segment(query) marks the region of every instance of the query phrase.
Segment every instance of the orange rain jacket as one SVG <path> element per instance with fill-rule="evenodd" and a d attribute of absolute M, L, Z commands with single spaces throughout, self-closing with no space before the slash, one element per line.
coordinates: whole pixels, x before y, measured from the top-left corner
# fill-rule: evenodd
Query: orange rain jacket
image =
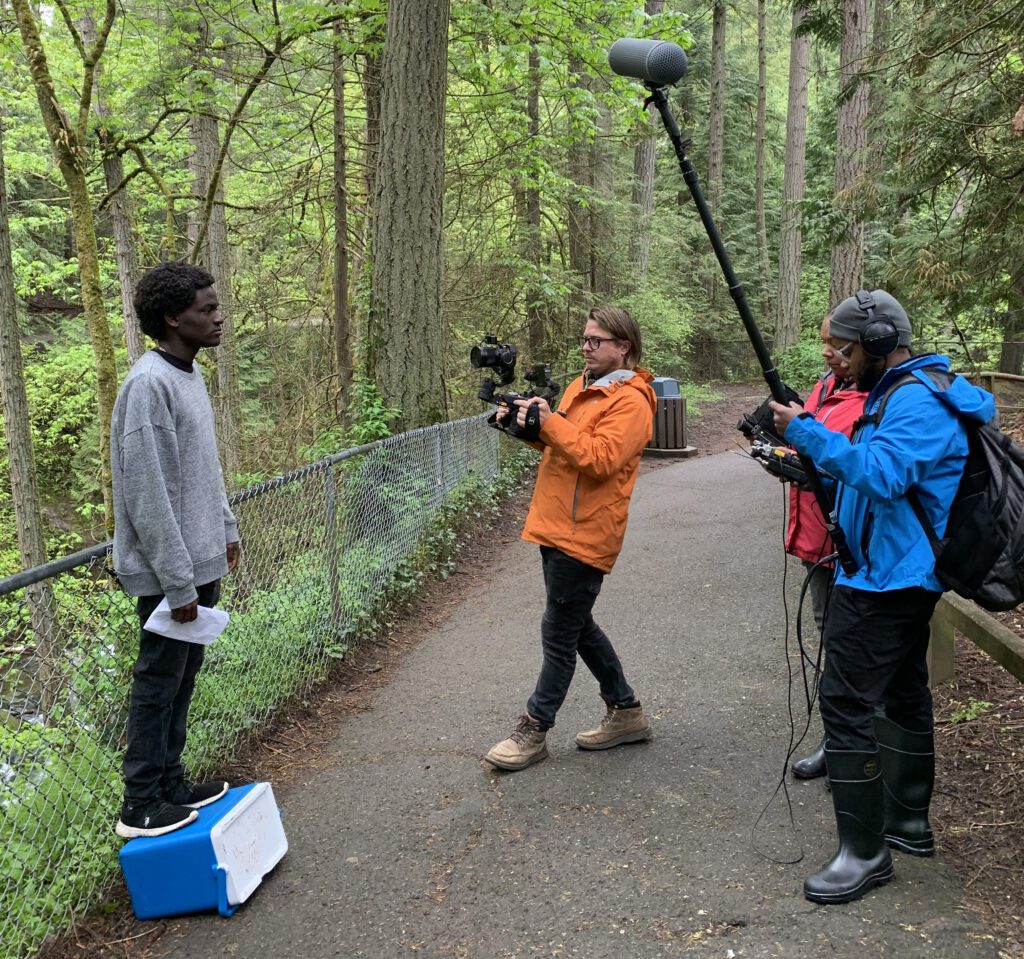
<path fill-rule="evenodd" d="M 566 390 L 557 412 L 549 417 L 539 433 L 544 450 L 522 538 L 538 545 L 554 547 L 574 558 L 606 573 L 610 572 L 620 551 L 627 523 L 629 500 L 636 481 L 642 451 L 651 438 L 656 397 L 649 383 L 653 377 L 644 369 L 614 371 L 584 388 L 582 375 L 572 382 Z"/>

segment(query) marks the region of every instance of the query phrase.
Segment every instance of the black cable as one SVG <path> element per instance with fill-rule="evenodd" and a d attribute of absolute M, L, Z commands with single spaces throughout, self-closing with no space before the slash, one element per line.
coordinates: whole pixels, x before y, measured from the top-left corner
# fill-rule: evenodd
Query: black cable
<path fill-rule="evenodd" d="M 808 568 L 799 593 L 799 602 L 795 623 L 795 629 L 800 661 L 806 711 L 806 719 L 798 735 L 793 700 L 793 669 L 789 646 L 790 628 L 790 616 L 787 585 L 789 565 L 785 548 L 787 529 L 787 513 L 788 485 L 783 484 L 783 507 L 782 536 L 783 558 L 782 601 L 784 616 L 784 656 L 787 667 L 787 696 L 786 703 L 789 722 L 789 738 L 779 780 L 751 828 L 750 840 L 753 851 L 772 864 L 786 865 L 797 864 L 803 860 L 805 852 L 801 842 L 799 855 L 786 859 L 774 857 L 758 847 L 756 831 L 780 792 L 785 798 L 790 827 L 796 837 L 798 835 L 788 783 L 788 773 L 791 760 L 806 738 L 813 717 L 824 649 L 823 640 L 832 585 L 826 594 L 817 653 L 812 659 L 806 648 L 803 638 L 803 606 L 812 578 L 820 568 L 834 562 L 838 558 L 834 552 L 821 558 Z M 812 669 L 808 679 L 808 667 Z"/>

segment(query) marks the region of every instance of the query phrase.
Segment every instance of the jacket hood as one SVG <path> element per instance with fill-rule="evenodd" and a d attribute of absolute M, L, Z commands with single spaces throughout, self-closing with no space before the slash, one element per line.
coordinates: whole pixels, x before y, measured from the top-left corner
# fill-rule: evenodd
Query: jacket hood
<path fill-rule="evenodd" d="M 648 371 L 637 366 L 632 370 L 624 369 L 614 370 L 599 379 L 592 382 L 584 388 L 589 389 L 601 389 L 608 392 L 621 388 L 633 388 L 640 392 L 647 400 L 653 413 L 657 407 L 657 398 L 649 384 L 653 379 L 653 375 Z"/>
<path fill-rule="evenodd" d="M 982 423 L 988 423 L 995 415 L 995 403 L 992 394 L 968 382 L 963 376 L 957 375 L 945 390 L 937 386 L 924 371 L 929 369 L 950 370 L 950 361 L 947 356 L 936 354 L 924 354 L 913 358 L 898 366 L 887 370 L 872 392 L 867 405 L 872 408 L 885 391 L 900 377 L 911 372 L 942 401 L 955 412 L 964 417 Z"/>

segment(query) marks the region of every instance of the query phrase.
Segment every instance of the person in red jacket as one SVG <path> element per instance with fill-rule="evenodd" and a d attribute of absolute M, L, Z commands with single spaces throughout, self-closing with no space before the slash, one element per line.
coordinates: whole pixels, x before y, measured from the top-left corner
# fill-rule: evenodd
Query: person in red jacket
<path fill-rule="evenodd" d="M 822 631 L 833 572 L 831 564 L 814 566 L 834 550 L 818 504 L 810 489 L 793 484 L 790 489 L 789 522 L 785 544 L 786 552 L 800 559 L 807 570 L 813 569 L 808 586 L 814 620 L 820 637 Z M 804 408 L 830 429 L 851 437 L 855 422 L 862 415 L 867 393 L 859 390 L 848 378 L 848 361 L 834 345 L 830 333 L 830 317 L 826 315 L 821 326 L 822 355 L 828 368 L 809 395 Z M 824 738 L 815 751 L 791 765 L 796 778 L 809 779 L 825 776 Z"/>
<path fill-rule="evenodd" d="M 520 770 L 547 757 L 546 736 L 567 693 L 579 657 L 598 681 L 607 712 L 598 727 L 576 735 L 577 746 L 594 751 L 649 738 L 650 728 L 611 642 L 593 619 L 592 611 L 605 575 L 610 572 L 620 551 L 626 527 L 630 497 L 636 481 L 642 452 L 651 437 L 656 403 L 650 373 L 636 366 L 642 352 L 639 326 L 625 309 L 599 306 L 590 311 L 582 339 L 586 370 L 568 386 L 556 412 L 541 398 L 517 401 L 519 426 L 526 426 L 526 406 L 536 405 L 539 414 L 542 457 L 522 539 L 540 546 L 547 599 L 541 626 L 543 665 L 534 691 L 513 733 L 486 753 L 485 760 L 499 769 Z"/>

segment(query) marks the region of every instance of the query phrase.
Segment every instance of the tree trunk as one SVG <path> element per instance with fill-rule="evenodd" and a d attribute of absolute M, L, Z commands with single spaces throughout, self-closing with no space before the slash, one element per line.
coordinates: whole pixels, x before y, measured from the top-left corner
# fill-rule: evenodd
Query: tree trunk
<path fill-rule="evenodd" d="M 337 373 L 338 409 L 343 410 L 347 404 L 347 395 L 353 372 L 349 302 L 349 261 L 347 208 L 348 204 L 346 146 L 345 81 L 345 66 L 340 44 L 342 33 L 341 21 L 336 21 L 333 27 L 334 42 L 332 67 L 334 119 L 334 245 L 333 284 L 335 357 Z"/>
<path fill-rule="evenodd" d="M 611 108 L 605 100 L 601 99 L 598 104 L 598 128 L 590 150 L 590 162 L 592 169 L 593 196 L 590 210 L 591 228 L 591 265 L 592 289 L 599 299 L 607 298 L 615 289 L 616 283 L 614 268 L 615 257 L 613 246 L 615 233 L 612 210 L 614 198 L 614 167 L 609 146 L 613 124 Z M 599 81 L 602 89 L 607 86 L 603 81 Z"/>
<path fill-rule="evenodd" d="M 634 173 L 632 187 L 632 196 L 634 223 L 630 232 L 630 261 L 633 265 L 635 285 L 641 285 L 649 272 L 656 158 L 656 126 L 652 107 L 648 107 L 642 136 L 634 148 Z M 657 16 L 663 12 L 664 0 L 645 0 L 645 13 L 649 16 Z"/>
<path fill-rule="evenodd" d="M 712 213 L 720 218 L 723 181 L 724 153 L 725 79 L 725 49 L 726 7 L 725 0 L 713 0 L 712 53 L 710 88 L 710 113 L 708 155 L 708 179 L 707 200 Z M 712 309 L 717 305 L 719 287 L 721 279 L 718 273 L 712 272 L 708 289 Z"/>
<path fill-rule="evenodd" d="M 449 0 L 390 0 L 388 12 L 387 36 L 383 60 L 380 141 L 374 204 L 372 287 L 369 345 L 376 382 L 386 402 L 401 409 L 399 428 L 408 429 L 446 419 L 446 402 L 443 374 L 445 331 L 442 309 L 443 245 L 444 140 Z"/>
<path fill-rule="evenodd" d="M 779 235 L 779 261 L 778 294 L 774 347 L 777 356 L 798 342 L 800 337 L 801 317 L 800 291 L 802 251 L 802 219 L 801 204 L 804 198 L 809 65 L 809 35 L 799 30 L 806 15 L 803 6 L 796 6 L 793 13 L 790 53 L 786 148 L 782 204 Z"/>
<path fill-rule="evenodd" d="M 523 247 L 525 260 L 530 264 L 531 280 L 525 291 L 528 338 L 531 355 L 536 358 L 543 353 L 545 342 L 545 299 L 541 284 L 541 276 L 543 272 L 541 222 L 541 193 L 534 174 L 531 170 L 530 177 L 523 190 Z M 539 54 L 536 42 L 531 42 L 528 63 L 527 115 L 530 150 L 539 150 L 540 117 L 539 112 L 541 79 Z"/>
<path fill-rule="evenodd" d="M 376 190 L 376 177 L 380 137 L 381 83 L 381 56 L 377 54 L 365 54 L 363 62 L 363 87 L 366 110 L 364 160 L 364 172 L 367 204 L 372 205 Z"/>
<path fill-rule="evenodd" d="M 100 121 L 96 133 L 102 152 L 105 183 L 110 197 L 108 205 L 115 246 L 115 259 L 118 267 L 121 307 L 125 331 L 125 341 L 131 365 L 147 350 L 134 308 L 134 298 L 139 271 L 134 226 L 134 212 L 127 188 L 119 188 L 125 178 L 121 155 L 116 150 L 117 144 L 106 125 L 111 113 L 105 99 L 100 69 L 97 65 L 94 111 Z M 94 41 L 95 25 L 91 15 L 86 15 L 82 21 L 82 35 L 87 45 Z"/>
<path fill-rule="evenodd" d="M 108 533 L 113 531 L 113 507 L 110 462 L 110 425 L 117 388 L 117 377 L 113 346 L 102 295 L 94 216 L 86 178 L 88 148 L 85 136 L 92 92 L 93 70 L 102 55 L 115 11 L 113 0 L 108 0 L 106 18 L 96 43 L 89 52 L 89 62 L 83 61 L 83 75 L 77 122 L 73 125 L 59 103 L 36 21 L 28 0 L 12 0 L 27 61 L 44 123 L 57 165 L 68 189 L 83 307 L 95 358 L 98 402 L 101 485 Z"/>
<path fill-rule="evenodd" d="M 21 566 L 26 569 L 46 563 L 47 556 L 33 454 L 28 405 L 24 382 L 20 337 L 15 296 L 15 278 L 12 258 L 3 143 L 3 116 L 0 112 L 0 357 L 0 401 L 9 467 L 11 494 Z M 35 655 L 31 672 L 40 685 L 39 694 L 29 689 L 30 698 L 39 700 L 45 711 L 52 701 L 51 673 L 52 659 L 53 597 L 49 580 L 29 587 L 26 591 L 35 643 Z"/>
<path fill-rule="evenodd" d="M 1014 295 L 1009 298 L 1008 309 L 1004 315 L 1003 332 L 1004 341 L 1000 350 L 999 371 L 1020 376 L 1024 359 L 1024 271 L 1020 271 L 1012 281 L 1010 287 Z"/>
<path fill-rule="evenodd" d="M 192 260 L 206 267 L 215 279 L 223 326 L 221 342 L 216 352 L 217 376 L 212 392 L 217 434 L 225 477 L 229 484 L 240 470 L 239 439 L 237 428 L 239 405 L 237 371 L 234 353 L 235 343 L 232 281 L 233 272 L 227 233 L 223 185 L 226 177 L 223 173 L 219 176 L 207 223 L 201 221 L 203 205 L 199 202 L 189 220 L 189 235 Z M 204 21 L 197 34 L 197 111 L 189 118 L 189 133 L 192 150 L 189 160 L 194 197 L 206 198 L 216 171 L 221 148 L 215 102 L 207 60 L 209 39 Z"/>
<path fill-rule="evenodd" d="M 830 303 L 835 304 L 856 292 L 863 283 L 864 202 L 867 155 L 867 116 L 869 100 L 869 85 L 864 79 L 865 61 L 868 51 L 868 0 L 843 0 L 843 24 L 840 57 L 834 206 L 845 214 L 842 233 L 833 244 L 831 260 Z"/>
<path fill-rule="evenodd" d="M 756 240 L 761 316 L 767 319 L 770 315 L 767 234 L 765 207 L 765 132 L 767 73 L 766 0 L 757 0 L 757 25 L 758 79 L 755 131 L 755 200 Z"/>
<path fill-rule="evenodd" d="M 574 278 L 576 288 L 572 297 L 572 309 L 577 313 L 588 300 L 594 288 L 592 270 L 592 238 L 590 212 L 592 205 L 593 188 L 588 121 L 580 118 L 571 107 L 568 119 L 570 139 L 567 156 L 569 178 L 575 185 L 573 195 L 569 198 L 567 216 L 568 250 L 570 271 Z M 581 99 L 590 88 L 589 77 L 585 74 L 583 59 L 574 51 L 569 54 L 568 68 L 571 85 L 581 91 Z"/>

